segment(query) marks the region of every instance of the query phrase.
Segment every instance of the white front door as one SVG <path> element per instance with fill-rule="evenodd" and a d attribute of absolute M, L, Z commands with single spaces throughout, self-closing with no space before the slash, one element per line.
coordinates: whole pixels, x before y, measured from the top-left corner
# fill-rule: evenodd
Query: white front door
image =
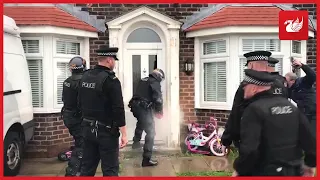
<path fill-rule="evenodd" d="M 126 115 L 127 130 L 129 141 L 133 138 L 137 120 L 132 114 L 130 110 L 127 105 L 136 89 L 138 83 L 143 77 L 148 77 L 151 72 L 156 68 L 161 68 L 165 73 L 164 61 L 161 50 L 127 50 L 127 57 L 126 61 L 125 70 L 126 75 L 124 80 L 126 85 L 123 92 L 124 100 L 125 103 Z M 167 133 L 162 133 L 163 131 L 164 124 L 162 120 L 155 119 L 156 123 L 156 136 L 155 140 L 160 141 L 165 141 Z M 165 83 L 161 83 L 164 102 L 166 98 Z M 145 133 L 142 134 L 142 140 L 144 140 Z"/>

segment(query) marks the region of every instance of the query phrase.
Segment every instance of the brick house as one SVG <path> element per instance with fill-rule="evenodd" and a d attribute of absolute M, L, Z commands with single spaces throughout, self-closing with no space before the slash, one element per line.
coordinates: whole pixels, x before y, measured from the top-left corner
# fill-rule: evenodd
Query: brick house
<path fill-rule="evenodd" d="M 37 124 L 35 135 L 29 145 L 28 156 L 54 157 L 60 151 L 69 146 L 72 141 L 60 118 L 61 100 L 61 88 L 60 82 L 68 76 L 66 64 L 70 56 L 80 55 L 90 60 L 87 65 L 93 67 L 97 62 L 95 50 L 102 47 L 119 47 L 118 56 L 120 60 L 115 70 L 122 84 L 124 101 L 126 108 L 126 116 L 129 138 L 132 138 L 135 125 L 135 120 L 127 108 L 127 104 L 131 97 L 137 80 L 147 75 L 155 67 L 162 68 L 166 74 L 166 80 L 162 87 L 165 105 L 165 119 L 155 121 L 157 128 L 156 143 L 172 148 L 178 148 L 185 135 L 185 124 L 191 121 L 206 121 L 212 114 L 219 119 L 219 125 L 224 125 L 232 105 L 234 93 L 243 77 L 244 61 L 242 54 L 254 50 L 268 50 L 273 52 L 273 56 L 281 61 L 276 68 L 283 74 L 290 71 L 290 56 L 297 57 L 310 64 L 316 64 L 316 40 L 315 36 L 316 28 L 316 5 L 310 4 L 299 5 L 251 4 L 150 4 L 146 5 L 132 4 L 93 4 L 89 7 L 84 4 L 65 4 L 55 5 L 51 4 L 52 8 L 62 11 L 83 26 L 68 26 L 75 29 L 68 34 L 56 33 L 58 39 L 68 39 L 68 43 L 58 48 L 55 32 L 42 32 L 43 36 L 39 32 L 32 32 L 31 27 L 43 25 L 40 18 L 28 23 L 21 21 L 17 21 L 18 27 L 28 29 L 23 32 L 22 39 L 31 40 L 43 37 L 48 42 L 42 42 L 42 49 L 51 48 L 42 56 L 50 55 L 42 64 L 39 78 L 44 82 L 41 88 L 33 88 L 34 94 L 34 104 L 38 103 L 37 99 L 41 99 L 43 103 L 35 115 Z M 310 39 L 306 41 L 279 41 L 278 36 L 278 13 L 282 10 L 294 10 L 294 7 L 309 10 L 309 33 Z M 16 13 L 19 6 L 26 6 L 21 4 L 9 4 L 4 9 L 4 14 L 16 19 L 20 17 Z M 70 48 L 68 56 L 61 56 L 56 57 L 48 52 L 56 52 L 61 48 Z M 186 62 L 194 62 L 194 72 L 190 74 L 185 72 Z M 86 25 L 91 27 L 91 33 L 78 32 L 77 28 L 87 31 L 90 27 L 82 28 Z M 81 50 L 76 55 L 72 50 L 77 43 Z M 46 26 L 61 27 L 61 24 L 52 22 Z M 53 63 L 56 68 L 50 69 L 48 62 Z M 37 8 L 42 12 L 37 4 L 27 8 Z M 70 23 L 66 18 L 59 21 Z M 49 39 L 45 34 L 53 34 Z M 57 68 L 64 72 L 58 74 Z M 48 79 L 49 83 L 43 79 Z"/>

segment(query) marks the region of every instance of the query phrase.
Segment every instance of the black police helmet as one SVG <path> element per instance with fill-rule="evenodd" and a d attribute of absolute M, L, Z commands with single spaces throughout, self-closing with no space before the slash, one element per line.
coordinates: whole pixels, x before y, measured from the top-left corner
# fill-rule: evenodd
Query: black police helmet
<path fill-rule="evenodd" d="M 77 56 L 78 57 L 73 57 L 69 62 L 69 67 L 72 72 L 81 72 L 85 70 L 86 70 L 86 60 L 81 57 Z"/>
<path fill-rule="evenodd" d="M 158 68 L 156 69 L 154 69 L 152 73 L 152 75 L 156 76 L 154 77 L 158 77 L 162 80 L 161 81 L 165 79 L 165 75 L 163 71 L 164 70 L 162 70 Z"/>

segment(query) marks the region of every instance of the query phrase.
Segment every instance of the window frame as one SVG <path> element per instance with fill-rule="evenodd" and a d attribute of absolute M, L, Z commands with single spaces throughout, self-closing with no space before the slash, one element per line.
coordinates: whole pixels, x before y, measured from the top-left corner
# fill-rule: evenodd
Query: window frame
<path fill-rule="evenodd" d="M 200 59 L 215 58 L 224 57 L 229 56 L 229 51 L 228 47 L 229 45 L 228 43 L 229 39 L 227 38 L 215 38 L 217 39 L 202 40 L 200 43 L 201 46 L 200 51 L 201 52 Z M 214 41 L 226 41 L 226 51 L 225 53 L 221 53 L 213 54 L 204 55 L 204 44 L 207 43 L 213 42 Z"/>
<path fill-rule="evenodd" d="M 279 58 L 283 59 L 282 60 L 282 70 L 281 72 L 283 75 L 284 71 L 284 67 L 283 69 L 284 64 L 283 63 L 285 55 L 284 54 L 280 55 L 282 54 L 277 54 L 279 55 L 275 55 L 271 57 L 278 59 Z M 239 65 L 239 72 L 240 70 L 240 60 L 241 58 L 245 58 L 243 55 L 238 57 Z M 240 79 L 241 78 L 239 73 L 239 82 L 241 82 Z"/>
<path fill-rule="evenodd" d="M 44 39 L 42 35 L 41 37 L 21 37 L 21 44 L 22 42 L 22 41 L 37 40 L 39 41 L 39 53 L 25 53 L 26 58 L 27 57 L 34 58 L 42 58 L 43 60 L 43 54 L 44 48 L 43 43 Z"/>
<path fill-rule="evenodd" d="M 44 53 L 44 38 L 43 36 L 37 37 L 33 36 L 29 37 L 23 37 L 22 35 L 21 40 L 21 44 L 23 40 L 24 41 L 33 40 L 38 40 L 39 42 L 39 53 L 25 53 L 25 55 L 26 61 L 31 60 L 40 60 L 42 64 L 42 77 L 43 81 L 42 86 L 43 93 L 42 97 L 43 105 L 42 107 L 33 107 L 33 111 L 36 113 L 41 113 L 45 111 L 47 111 L 48 108 L 46 96 L 47 94 L 47 88 L 48 88 L 45 83 L 45 74 L 44 72 L 46 68 L 45 67 L 44 58 L 45 60 Z"/>
<path fill-rule="evenodd" d="M 274 35 L 262 35 L 260 36 L 257 35 L 253 36 L 239 36 L 238 41 L 239 48 L 238 52 L 238 60 L 240 66 L 240 61 L 241 58 L 246 58 L 242 55 L 248 52 L 247 51 L 243 51 L 243 40 L 248 39 L 258 39 L 267 40 L 272 39 L 279 40 L 280 48 L 280 51 L 278 52 L 270 52 L 272 53 L 271 57 L 278 58 L 282 58 L 282 75 L 284 72 L 283 63 L 285 56 L 284 52 L 283 54 L 282 41 L 278 39 L 280 38 L 278 36 Z M 240 79 L 241 77 L 239 75 L 239 82 L 240 84 Z M 240 74 L 240 67 L 239 65 L 239 72 Z"/>
<path fill-rule="evenodd" d="M 61 109 L 63 106 L 63 104 L 58 104 L 58 99 L 57 101 L 58 93 L 58 89 L 57 85 L 58 79 L 57 80 L 58 74 L 57 63 L 61 62 L 62 63 L 68 63 L 72 57 L 79 56 L 83 57 L 84 55 L 84 41 L 76 38 L 68 37 L 61 37 L 53 36 L 53 49 L 52 47 L 53 53 L 52 64 L 53 70 L 52 75 L 53 73 L 53 109 Z M 57 51 L 56 44 L 57 46 L 57 41 L 62 41 L 67 42 L 78 43 L 80 44 L 80 48 L 79 55 L 67 54 L 62 54 L 55 52 Z M 86 61 L 88 61 L 87 58 Z"/>
<path fill-rule="evenodd" d="M 227 106 L 228 100 L 228 93 L 227 95 L 228 89 L 228 82 L 227 77 L 226 79 L 226 102 L 209 101 L 205 101 L 204 98 L 204 89 L 205 91 L 204 82 L 204 72 L 205 74 L 204 68 L 204 64 L 206 63 L 221 62 L 225 62 L 226 64 L 226 69 L 227 69 L 228 57 L 218 57 L 220 58 L 210 59 L 201 60 L 201 71 L 202 69 L 201 76 L 201 95 L 200 104 L 203 106 Z M 227 74 L 227 70 L 226 72 L 226 78 L 228 75 Z"/>
<path fill-rule="evenodd" d="M 53 40 L 53 57 L 56 58 L 68 58 L 70 59 L 76 56 L 81 56 L 82 54 L 82 52 L 84 48 L 83 41 L 78 39 L 70 38 L 64 38 L 58 37 L 54 37 Z M 57 53 L 57 49 L 56 44 L 57 46 L 57 41 L 61 41 L 74 43 L 78 43 L 80 44 L 79 46 L 80 48 L 79 53 L 78 55 L 68 54 L 63 54 Z"/>
<path fill-rule="evenodd" d="M 229 70 L 229 62 L 230 58 L 229 51 L 229 40 L 230 40 L 229 36 L 221 36 L 223 37 L 218 37 L 201 39 L 195 38 L 195 47 L 196 45 L 199 51 L 200 51 L 198 56 L 197 56 L 195 55 L 195 59 L 196 65 L 199 70 L 199 76 L 198 78 L 199 82 L 196 82 L 195 88 L 198 88 L 197 91 L 198 93 L 199 91 L 199 95 L 195 95 L 195 108 L 202 109 L 218 109 L 222 110 L 231 108 L 229 94 L 228 96 L 229 89 L 228 85 L 229 81 L 228 82 Z M 213 62 L 225 62 L 226 64 L 226 102 L 222 102 L 206 101 L 204 99 L 204 63 L 210 63 Z M 214 41 L 218 41 L 223 39 L 226 43 L 226 51 L 227 52 L 223 53 L 204 55 L 203 51 L 204 49 L 204 43 L 206 43 Z M 200 58 L 197 60 L 196 58 Z"/>
<path fill-rule="evenodd" d="M 291 51 L 290 49 L 291 53 L 292 58 L 293 57 L 302 58 L 302 55 L 303 51 L 302 46 L 303 42 L 300 40 L 292 40 L 291 42 L 290 40 Z M 302 52 L 298 53 L 294 53 L 293 50 L 293 43 L 294 41 L 299 42 L 300 42 L 300 51 Z"/>
<path fill-rule="evenodd" d="M 285 55 L 283 53 L 282 55 L 278 55 L 272 56 L 273 58 L 277 59 L 281 58 L 282 59 L 281 66 L 282 68 L 280 74 L 283 75 L 284 75 L 285 71 L 284 73 L 284 62 L 285 58 L 284 60 Z M 276 71 L 278 70 L 276 69 L 275 69 Z"/>
<path fill-rule="evenodd" d="M 29 53 L 25 54 L 26 59 L 42 59 L 43 83 L 43 107 L 39 108 L 33 108 L 34 113 L 39 113 L 43 114 L 52 113 L 57 113 L 61 112 L 62 105 L 57 105 L 57 88 L 55 84 L 57 83 L 57 77 L 55 77 L 57 74 L 57 60 L 64 59 L 63 62 L 69 62 L 72 57 L 79 56 L 77 55 L 67 55 L 54 53 L 56 52 L 56 41 L 59 40 L 80 43 L 80 56 L 86 59 L 86 63 L 88 68 L 90 67 L 90 42 L 89 37 L 81 36 L 72 36 L 60 34 L 59 33 L 53 34 L 41 34 L 41 35 L 33 33 L 22 33 L 21 36 L 21 40 L 40 40 L 39 43 L 40 53 Z"/>
<path fill-rule="evenodd" d="M 57 92 L 58 88 L 57 84 L 58 80 L 57 78 L 58 76 L 58 70 L 57 63 L 67 63 L 71 60 L 67 58 L 54 58 L 53 61 L 54 62 L 53 69 L 53 78 L 54 76 L 53 84 L 53 88 L 54 92 L 53 97 L 54 98 L 53 101 L 54 103 L 53 108 L 56 109 L 61 109 L 63 106 L 63 104 L 58 104 L 58 99 L 57 101 L 58 94 L 58 90 Z"/>
<path fill-rule="evenodd" d="M 195 37 L 194 40 L 194 107 L 196 109 L 203 109 L 226 110 L 231 110 L 235 93 L 240 83 L 240 63 L 239 59 L 244 58 L 242 48 L 242 39 L 275 39 L 279 40 L 280 45 L 280 52 L 272 52 L 272 57 L 277 58 L 282 58 L 282 75 L 290 71 L 290 63 L 289 59 L 291 55 L 298 58 L 301 58 L 302 63 L 306 63 L 307 41 L 301 41 L 301 55 L 298 57 L 291 52 L 292 49 L 290 45 L 293 41 L 288 41 L 280 40 L 277 33 L 266 33 L 244 34 L 239 33 L 237 34 L 226 34 L 219 36 L 209 36 Z M 223 104 L 218 102 L 213 103 L 211 102 L 203 102 L 204 96 L 204 81 L 203 62 L 209 62 L 219 58 L 224 58 L 226 59 L 227 95 L 227 103 Z M 227 39 L 226 49 L 228 53 L 227 56 L 224 57 L 218 54 L 216 55 L 204 56 L 203 53 L 203 42 L 208 42 L 219 39 Z"/>
<path fill-rule="evenodd" d="M 272 57 L 275 56 L 279 55 L 283 55 L 282 50 L 283 49 L 282 46 L 281 40 L 278 39 L 280 38 L 279 37 L 275 35 L 270 35 L 272 36 L 268 35 L 269 36 L 265 35 L 256 35 L 254 36 L 239 36 L 238 42 L 239 48 L 238 46 L 239 50 L 238 52 L 239 52 L 238 56 L 241 57 L 241 56 L 244 57 L 243 54 L 248 52 L 244 51 L 243 52 L 242 45 L 242 41 L 246 39 L 258 39 L 269 40 L 273 39 L 279 40 L 279 41 L 280 45 L 280 50 L 279 52 L 275 51 L 277 52 L 272 52 Z"/>

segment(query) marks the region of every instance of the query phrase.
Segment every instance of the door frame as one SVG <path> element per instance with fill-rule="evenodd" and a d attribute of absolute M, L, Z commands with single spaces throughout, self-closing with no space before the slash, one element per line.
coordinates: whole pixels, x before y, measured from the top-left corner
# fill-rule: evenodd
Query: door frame
<path fill-rule="evenodd" d="M 129 104 L 128 103 L 132 97 L 133 93 L 133 83 L 132 68 L 133 62 L 132 55 L 141 55 L 141 68 L 143 61 L 148 63 L 147 67 L 149 70 L 149 59 L 148 55 L 157 55 L 157 67 L 162 69 L 166 74 L 166 67 L 165 54 L 164 49 L 162 43 L 127 43 L 125 50 L 125 54 L 124 59 L 125 63 L 123 69 L 125 73 L 123 74 L 124 76 L 123 82 L 124 86 L 123 91 L 123 99 L 125 104 Z M 161 83 L 161 87 L 163 98 L 163 103 L 164 109 L 167 105 L 167 91 L 168 91 L 167 87 L 166 80 Z M 167 142 L 169 137 L 169 133 L 165 134 L 158 133 L 155 138 L 155 142 L 162 144 Z M 131 113 L 129 107 L 125 106 L 126 113 Z M 145 132 L 144 132 L 141 140 L 144 141 L 144 136 Z M 160 125 L 157 129 L 163 126 L 161 123 Z M 129 126 L 128 129 L 132 129 Z M 127 132 L 130 133 L 135 133 L 133 132 Z M 155 122 L 158 123 L 160 122 Z"/>
<path fill-rule="evenodd" d="M 125 52 L 126 56 L 124 61 L 126 62 L 124 68 L 124 78 L 123 85 L 125 88 L 123 89 L 123 93 L 124 103 L 128 103 L 132 97 L 132 84 L 133 86 L 132 77 L 132 55 L 147 54 L 156 54 L 157 56 L 157 63 L 158 63 L 157 67 L 161 68 L 166 74 L 166 63 L 164 57 L 165 52 L 164 51 L 163 44 L 161 43 L 127 43 L 126 45 Z M 167 86 L 166 82 L 161 83 L 162 86 L 164 104 L 166 102 L 167 98 L 167 90 Z"/>

